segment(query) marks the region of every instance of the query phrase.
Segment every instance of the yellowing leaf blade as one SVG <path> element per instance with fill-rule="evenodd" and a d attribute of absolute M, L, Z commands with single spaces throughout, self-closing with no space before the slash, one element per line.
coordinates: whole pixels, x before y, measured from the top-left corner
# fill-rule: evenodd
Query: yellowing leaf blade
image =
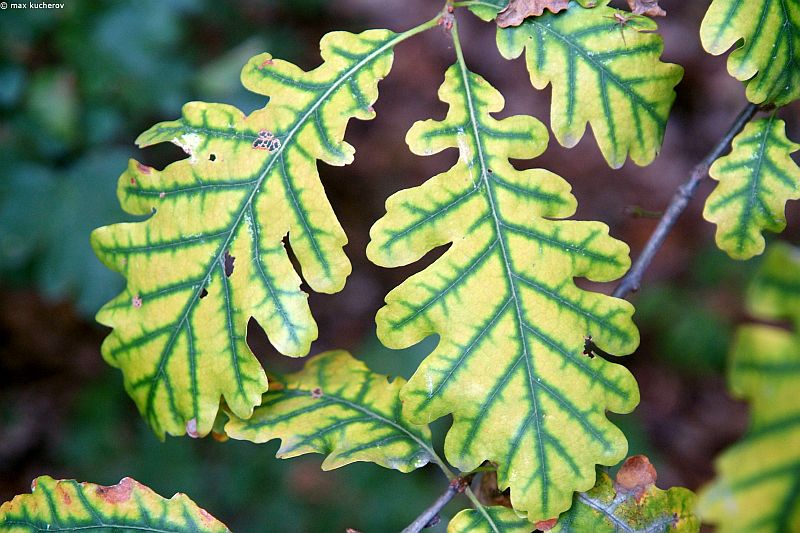
<path fill-rule="evenodd" d="M 720 455 L 716 461 L 717 478 L 701 492 L 697 513 L 706 521 L 715 525 L 720 533 L 746 531 L 756 533 L 778 533 L 800 530 L 800 404 L 797 400 L 797 391 L 800 386 L 800 339 L 796 330 L 792 333 L 776 326 L 752 324 L 740 327 L 733 343 L 728 385 L 734 395 L 749 402 L 751 411 L 750 427 L 742 439 Z M 793 319 L 795 326 L 800 325 L 800 308 L 796 305 L 800 298 L 800 255 L 796 249 L 781 245 L 770 250 L 754 283 L 748 300 L 753 313 L 766 319 Z"/>
<path fill-rule="evenodd" d="M 129 280 L 126 291 L 99 311 L 98 321 L 114 329 L 102 347 L 105 360 L 123 371 L 125 386 L 156 433 L 184 434 L 188 423 L 199 436 L 210 432 L 221 397 L 237 416 L 248 417 L 268 386 L 265 373 L 245 343 L 247 323 L 254 316 L 278 350 L 289 356 L 304 356 L 318 333 L 304 293 L 282 242 L 286 235 L 310 288 L 320 292 L 340 291 L 351 268 L 342 248 L 347 240 L 326 197 L 316 167 L 317 159 L 336 166 L 351 162 L 354 149 L 342 139 L 350 118 L 372 119 L 378 83 L 391 68 L 393 45 L 404 37 L 385 30 L 370 30 L 357 35 L 335 31 L 321 40 L 322 65 L 308 72 L 264 53 L 255 57 L 243 68 L 242 81 L 252 91 L 269 97 L 269 104 L 247 116 L 230 105 L 195 102 L 185 105 L 181 119 L 156 125 L 137 139 L 141 147 L 168 140 L 183 148 L 190 156 L 159 171 L 133 162 L 119 180 L 119 195 L 123 208 L 134 214 L 153 214 L 145 222 L 104 227 L 93 232 L 92 243 L 100 259 Z"/>
<path fill-rule="evenodd" d="M 524 518 L 519 517 L 513 509 L 500 506 L 493 506 L 480 509 L 465 509 L 456 514 L 448 524 L 447 533 L 531 533 L 533 525 Z"/>
<path fill-rule="evenodd" d="M 787 201 L 800 199 L 800 168 L 789 155 L 800 149 L 800 145 L 790 141 L 785 135 L 785 123 L 774 116 L 753 121 L 733 140 L 733 148 L 731 154 L 717 160 L 710 169 L 710 175 L 720 183 L 707 200 L 703 217 L 718 226 L 716 235 L 717 245 L 735 259 L 748 259 L 763 252 L 765 244 L 761 231 L 781 232 L 786 226 L 785 205 Z"/>
<path fill-rule="evenodd" d="M 321 453 L 327 456 L 322 464 L 325 470 L 337 468 L 356 461 L 366 461 L 405 472 L 421 467 L 436 457 L 432 447 L 430 431 L 427 426 L 411 424 L 402 414 L 399 392 L 405 381 L 400 377 L 389 383 L 386 376 L 373 373 L 362 363 L 343 350 L 320 354 L 309 360 L 303 370 L 280 381 L 280 386 L 264 395 L 263 404 L 247 420 L 232 416 L 224 431 L 232 438 L 260 443 L 276 439 L 283 440 L 277 456 L 281 458 L 290 458 L 309 453 Z"/>
<path fill-rule="evenodd" d="M 675 97 L 674 88 L 682 78 L 683 70 L 680 66 L 659 61 L 664 46 L 662 39 L 656 32 L 657 24 L 646 17 L 634 16 L 604 5 L 589 9 L 574 5 L 567 10 L 555 15 L 547 13 L 539 17 L 530 18 L 518 27 L 498 29 L 497 44 L 502 55 L 512 60 L 526 51 L 526 62 L 533 86 L 540 90 L 552 83 L 551 126 L 558 141 L 565 147 L 575 146 L 585 134 L 586 123 L 590 124 L 601 151 L 611 168 L 622 167 L 628 155 L 638 166 L 651 163 L 660 150 L 670 110 Z"/>
<path fill-rule="evenodd" d="M 34 480 L 31 494 L 20 495 L 0 506 L 0 530 L 9 533 L 31 533 L 45 531 L 143 531 L 185 533 L 218 533 L 229 532 L 228 528 L 183 494 L 177 494 L 169 499 L 163 498 L 147 487 L 130 478 L 123 478 L 119 484 L 107 487 L 88 483 L 79 483 L 73 480 L 55 480 L 46 475 Z"/>
<path fill-rule="evenodd" d="M 630 492 L 613 481 L 607 474 L 600 472 L 595 486 L 588 492 L 576 494 L 572 507 L 558 518 L 552 533 L 581 533 L 590 531 L 594 533 L 641 532 L 697 533 L 700 529 L 700 520 L 694 515 L 695 495 L 687 489 L 679 487 L 662 490 L 651 483 Z"/>
<path fill-rule="evenodd" d="M 746 84 L 748 101 L 758 104 L 770 103 L 781 106 L 800 98 L 800 4 L 794 0 L 713 0 L 703 20 L 700 33 L 703 46 L 710 54 L 721 55 L 737 44 L 736 50 L 731 53 L 728 60 L 728 71 L 732 76 Z"/>
<path fill-rule="evenodd" d="M 437 261 L 390 292 L 377 316 L 379 338 L 390 348 L 405 348 L 434 333 L 441 336 L 437 348 L 426 358 L 403 389 L 404 411 L 411 420 L 423 424 L 452 412 L 455 421 L 444 444 L 448 460 L 464 472 L 474 470 L 486 459 L 497 464 L 500 489 L 510 486 L 513 507 L 534 522 L 557 515 L 569 507 L 573 490 L 588 490 L 594 483 L 594 464 L 613 464 L 625 457 L 626 443 L 623 434 L 605 418 L 605 411 L 628 412 L 638 403 L 638 390 L 631 374 L 621 366 L 581 355 L 584 335 L 591 334 L 610 353 L 629 354 L 638 344 L 638 333 L 631 321 L 632 307 L 626 302 L 576 288 L 573 276 L 607 282 L 622 275 L 629 266 L 626 245 L 608 236 L 608 228 L 600 223 L 558 220 L 573 214 L 576 203 L 565 180 L 545 170 L 517 171 L 508 158 L 529 159 L 543 152 L 548 134 L 541 123 L 525 115 L 496 120 L 489 115 L 503 109 L 504 99 L 495 89 L 460 63 L 450 68 L 438 94 L 450 107 L 444 122 L 423 121 L 414 125 L 406 138 L 414 153 L 428 154 L 455 147 L 461 153 L 455 167 L 420 186 L 396 194 L 387 201 L 387 214 L 372 227 L 368 258 L 385 267 L 411 263 L 438 245 L 453 244 Z"/>

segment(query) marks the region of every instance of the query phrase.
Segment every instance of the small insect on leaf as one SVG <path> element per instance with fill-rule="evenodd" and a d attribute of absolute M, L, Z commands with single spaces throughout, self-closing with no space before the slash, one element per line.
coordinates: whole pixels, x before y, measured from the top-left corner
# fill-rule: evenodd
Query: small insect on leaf
<path fill-rule="evenodd" d="M 497 465 L 497 477 L 502 491 L 509 487 L 513 508 L 532 522 L 557 516 L 569 506 L 574 491 L 588 489 L 594 481 L 596 464 L 614 464 L 625 456 L 625 436 L 606 417 L 606 411 L 628 412 L 638 403 L 638 389 L 631 374 L 611 359 L 590 361 L 580 355 L 584 342 L 580 332 L 592 332 L 598 344 L 619 355 L 632 352 L 638 342 L 638 333 L 631 319 L 633 308 L 628 302 L 580 289 L 573 281 L 577 276 L 605 282 L 619 277 L 629 268 L 628 246 L 609 236 L 607 226 L 596 222 L 567 220 L 575 211 L 577 202 L 564 179 L 544 169 L 516 170 L 509 159 L 531 159 L 543 153 L 548 138 L 545 126 L 531 116 L 492 117 L 505 106 L 501 93 L 459 61 L 448 69 L 438 95 L 450 106 L 444 120 L 417 121 L 406 136 L 410 149 L 419 156 L 449 149 L 459 154 L 454 166 L 417 187 L 396 193 L 387 202 L 387 213 L 371 228 L 367 254 L 371 261 L 389 268 L 412 263 L 436 247 L 453 243 L 440 258 L 390 292 L 376 318 L 379 339 L 390 348 L 406 348 L 435 333 L 441 339 L 402 390 L 403 412 L 412 422 L 427 423 L 452 412 L 453 422 L 444 445 L 447 459 L 462 471 L 473 471 L 487 460 Z"/>
<path fill-rule="evenodd" d="M 613 168 L 621 167 L 628 156 L 637 164 L 642 166 L 651 163 L 659 152 L 675 94 L 674 88 L 682 78 L 683 70 L 680 66 L 662 62 L 663 39 L 655 33 L 657 26 L 653 20 L 610 8 L 604 0 L 596 7 L 588 9 L 576 4 L 558 15 L 547 12 L 540 16 L 528 18 L 517 27 L 497 28 L 497 43 L 501 54 L 508 59 L 515 59 L 525 52 L 527 66 L 533 87 L 541 90 L 552 83 L 551 127 L 558 141 L 567 148 L 575 146 L 584 135 L 588 123 L 607 162 Z"/>

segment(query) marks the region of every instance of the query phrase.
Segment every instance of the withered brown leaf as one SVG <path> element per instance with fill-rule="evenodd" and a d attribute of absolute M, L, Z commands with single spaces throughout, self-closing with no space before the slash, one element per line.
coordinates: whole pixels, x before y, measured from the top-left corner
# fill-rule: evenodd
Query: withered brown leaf
<path fill-rule="evenodd" d="M 652 17 L 662 16 L 666 16 L 667 12 L 658 5 L 658 0 L 628 0 L 628 3 L 633 13 L 637 15 L 644 15 Z"/>
<path fill-rule="evenodd" d="M 545 8 L 554 13 L 567 9 L 570 0 L 510 0 L 509 4 L 499 13 L 496 19 L 497 25 L 503 28 L 511 26 L 519 26 L 528 16 L 538 16 L 543 15 Z"/>

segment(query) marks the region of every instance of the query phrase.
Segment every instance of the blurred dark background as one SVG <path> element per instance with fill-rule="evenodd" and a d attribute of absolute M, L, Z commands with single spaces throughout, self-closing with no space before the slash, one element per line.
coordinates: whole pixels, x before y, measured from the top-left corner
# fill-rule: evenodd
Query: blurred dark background
<path fill-rule="evenodd" d="M 318 40 L 327 31 L 383 27 L 401 31 L 431 18 L 443 5 L 439 0 L 234 0 L 62 0 L 64 9 L 0 11 L 0 502 L 29 490 L 30 480 L 41 474 L 111 484 L 128 474 L 166 496 L 182 490 L 237 531 L 338 532 L 349 526 L 367 532 L 400 530 L 444 489 L 444 478 L 432 467 L 406 475 L 362 463 L 324 474 L 317 455 L 282 462 L 273 457 L 278 445 L 170 439 L 161 444 L 147 428 L 123 390 L 119 372 L 104 365 L 98 349 L 106 331 L 92 320 L 97 309 L 121 289 L 122 279 L 100 266 L 87 243 L 92 228 L 126 219 L 115 199 L 116 180 L 130 156 L 159 168 L 184 155 L 173 145 L 137 151 L 132 140 L 154 122 L 176 118 L 184 101 L 199 100 L 231 103 L 249 112 L 265 103 L 239 86 L 239 70 L 249 57 L 265 50 L 309 69 L 319 64 Z M 743 289 L 759 260 L 737 264 L 713 247 L 713 227 L 701 220 L 702 200 L 713 185 L 706 183 L 649 270 L 643 290 L 632 297 L 643 341 L 637 353 L 625 360 L 639 380 L 643 400 L 634 415 L 615 418 L 629 436 L 632 453 L 647 453 L 659 471 L 661 488 L 676 484 L 697 488 L 713 476 L 712 457 L 741 434 L 747 423 L 745 406 L 728 398 L 723 373 L 731 331 L 747 317 L 742 304 Z M 357 149 L 355 164 L 340 169 L 320 164 L 326 189 L 351 241 L 346 250 L 355 268 L 343 293 L 310 297 L 321 331 L 311 353 L 345 347 L 380 372 L 409 377 L 435 340 L 401 352 L 384 349 L 374 336 L 374 316 L 385 294 L 421 265 L 388 271 L 370 264 L 364 255 L 370 225 L 384 213 L 383 203 L 392 192 L 418 184 L 453 164 L 455 152 L 420 159 L 406 150 L 403 136 L 415 120 L 442 116 L 447 108 L 435 97 L 446 67 L 455 60 L 447 34 L 437 29 L 399 45 L 392 74 L 381 84 L 376 121 L 350 123 L 348 139 Z M 647 169 L 628 164 L 618 172 L 607 168 L 590 134 L 573 150 L 562 149 L 553 139 L 545 156 L 523 165 L 549 168 L 571 181 L 580 206 L 576 218 L 602 220 L 638 254 L 657 221 L 631 214 L 639 210 L 660 212 L 688 173 L 727 128 L 745 102 L 743 86 L 726 74 L 725 60 L 704 54 L 697 33 L 707 2 L 661 1 L 669 16 L 660 21 L 666 43 L 665 59 L 686 67 L 660 158 Z M 507 114 L 527 113 L 549 121 L 549 90 L 533 91 L 521 60 L 506 62 L 496 52 L 493 25 L 480 23 L 465 11 L 459 14 L 468 65 L 501 90 L 508 100 Z M 257 327 L 251 328 L 250 343 L 266 367 L 287 371 L 293 362 L 276 354 Z M 800 210 L 791 205 L 785 240 L 800 243 Z M 782 110 L 791 139 L 800 140 L 800 114 L 797 107 Z M 592 288 L 610 293 L 614 284 Z M 439 439 L 448 422 L 437 423 Z"/>

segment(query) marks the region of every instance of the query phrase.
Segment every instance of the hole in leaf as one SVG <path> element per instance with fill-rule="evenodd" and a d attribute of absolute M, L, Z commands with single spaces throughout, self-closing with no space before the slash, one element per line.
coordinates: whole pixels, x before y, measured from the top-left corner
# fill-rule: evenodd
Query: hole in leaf
<path fill-rule="evenodd" d="M 208 292 L 206 288 L 203 288 L 201 292 L 199 298 L 200 296 L 200 300 L 201 299 L 205 298 L 208 294 Z"/>
<path fill-rule="evenodd" d="M 224 255 L 224 269 L 226 277 L 230 277 L 234 271 L 234 267 L 235 257 L 232 256 L 226 251 Z"/>
<path fill-rule="evenodd" d="M 213 154 L 213 153 L 209 155 L 209 161 L 213 161 L 212 162 L 216 161 L 217 158 L 215 154 Z"/>

